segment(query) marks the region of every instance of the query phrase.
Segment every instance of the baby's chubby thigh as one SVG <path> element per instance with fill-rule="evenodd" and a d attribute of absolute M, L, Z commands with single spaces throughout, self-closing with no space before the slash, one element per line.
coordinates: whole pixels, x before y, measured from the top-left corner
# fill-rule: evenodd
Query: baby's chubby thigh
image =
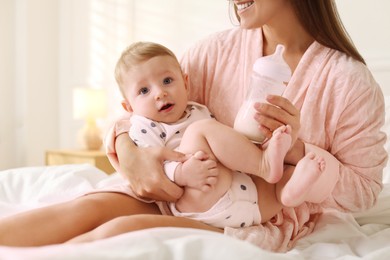
<path fill-rule="evenodd" d="M 186 213 L 184 212 L 198 213 L 207 211 L 230 189 L 232 181 L 232 171 L 224 166 L 220 163 L 217 163 L 218 174 L 216 183 L 210 187 L 207 191 L 202 191 L 202 190 L 189 187 L 185 187 L 183 195 L 176 203 L 176 209 L 181 212 Z"/>
<path fill-rule="evenodd" d="M 261 216 L 261 223 L 267 222 L 272 218 L 279 212 L 282 210 L 283 206 L 278 198 L 279 195 L 284 186 L 291 176 L 296 166 L 285 165 L 282 179 L 278 183 L 274 184 L 268 183 L 264 179 L 257 176 L 251 175 L 250 176 L 255 185 L 257 190 L 258 200 L 258 205 Z"/>

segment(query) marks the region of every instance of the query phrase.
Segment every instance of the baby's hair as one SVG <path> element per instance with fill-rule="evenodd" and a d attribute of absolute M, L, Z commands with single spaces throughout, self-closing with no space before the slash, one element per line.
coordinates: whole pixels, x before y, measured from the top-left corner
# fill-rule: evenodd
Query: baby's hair
<path fill-rule="evenodd" d="M 179 63 L 174 53 L 163 45 L 151 42 L 135 42 L 126 48 L 122 53 L 116 65 L 115 70 L 115 78 L 121 90 L 122 94 L 124 94 L 122 88 L 123 82 L 122 75 L 128 71 L 131 67 L 155 57 L 160 56 L 170 56 L 174 58 L 177 62 L 179 67 L 180 67 Z"/>

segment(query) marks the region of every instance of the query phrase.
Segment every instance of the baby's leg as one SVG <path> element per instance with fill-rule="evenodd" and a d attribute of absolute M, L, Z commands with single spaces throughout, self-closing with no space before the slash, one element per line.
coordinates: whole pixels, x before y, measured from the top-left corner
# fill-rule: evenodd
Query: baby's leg
<path fill-rule="evenodd" d="M 185 212 L 204 212 L 210 209 L 215 203 L 219 201 L 222 196 L 228 191 L 231 186 L 232 178 L 232 170 L 228 169 L 221 164 L 217 162 L 217 168 L 218 174 L 215 178 L 215 182 L 206 190 L 201 190 L 196 188 L 188 187 L 184 187 L 184 191 L 182 196 L 177 200 L 175 204 L 175 208 L 180 212 L 184 213 Z M 191 174 L 190 172 L 185 174 Z"/>
<path fill-rule="evenodd" d="M 188 127 L 183 136 L 179 150 L 184 153 L 193 153 L 197 151 L 205 151 L 211 158 L 220 162 L 229 169 L 240 171 L 262 177 L 268 182 L 276 182 L 281 178 L 283 170 L 283 165 L 284 157 L 291 145 L 291 126 L 284 126 L 276 130 L 268 145 L 267 151 L 264 156 L 264 151 L 259 148 L 243 135 L 237 132 L 233 129 L 214 120 L 202 120 L 194 123 Z"/>
<path fill-rule="evenodd" d="M 284 166 L 284 159 L 286 154 L 291 146 L 291 126 L 287 125 L 288 126 L 282 126 L 274 131 L 272 137 L 269 142 L 262 158 L 262 162 L 260 165 L 260 176 L 268 182 L 270 183 L 274 183 L 278 182 L 281 178 L 283 174 Z"/>
<path fill-rule="evenodd" d="M 281 190 L 280 199 L 281 203 L 285 206 L 290 207 L 294 207 L 299 205 L 304 202 L 311 202 L 310 199 L 321 187 L 321 183 L 317 183 L 317 181 L 321 176 L 325 170 L 326 167 L 324 158 L 318 156 L 311 152 L 310 152 L 305 155 L 305 157 L 299 161 L 291 178 L 290 179 Z"/>
<path fill-rule="evenodd" d="M 184 192 L 182 196 L 175 204 L 176 209 L 181 212 L 204 212 L 211 208 L 228 190 L 231 185 L 232 176 L 231 174 L 232 170 L 227 168 L 224 164 L 220 162 L 213 152 L 208 142 L 203 133 L 206 132 L 214 134 L 216 129 L 223 125 L 211 119 L 209 120 L 204 120 L 198 121 L 190 125 L 186 130 L 183 136 L 178 150 L 183 153 L 187 154 L 191 154 L 196 158 L 202 161 L 203 160 L 210 159 L 217 162 L 216 167 L 218 174 L 218 176 L 208 177 L 207 183 L 209 183 L 210 188 L 207 190 L 202 190 L 191 187 L 184 187 Z M 225 139 L 220 145 L 222 146 L 226 141 Z M 187 172 L 186 174 L 194 174 L 196 173 Z"/>

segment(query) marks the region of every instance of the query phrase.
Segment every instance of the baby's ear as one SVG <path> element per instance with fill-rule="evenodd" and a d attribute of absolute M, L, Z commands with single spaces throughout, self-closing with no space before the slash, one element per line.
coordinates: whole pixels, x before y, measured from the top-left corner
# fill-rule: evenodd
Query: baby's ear
<path fill-rule="evenodd" d="M 184 82 L 185 83 L 185 87 L 187 90 L 187 92 L 189 88 L 188 87 L 189 82 L 188 79 L 188 74 L 184 73 L 182 73 Z"/>
<path fill-rule="evenodd" d="M 122 103 L 122 106 L 127 112 L 132 113 L 133 111 L 132 107 L 131 106 L 127 100 L 122 100 L 121 105 Z"/>

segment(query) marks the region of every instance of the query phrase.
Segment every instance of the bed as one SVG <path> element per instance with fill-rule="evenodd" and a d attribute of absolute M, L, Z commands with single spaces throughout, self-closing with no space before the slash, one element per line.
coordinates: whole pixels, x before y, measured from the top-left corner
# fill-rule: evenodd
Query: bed
<path fill-rule="evenodd" d="M 355 259 L 359 258 L 370 259 L 390 259 L 390 165 L 384 170 L 384 188 L 379 198 L 377 205 L 369 211 L 357 214 L 347 214 L 334 211 L 328 211 L 321 215 L 313 233 L 299 240 L 293 249 L 285 253 L 275 253 L 263 250 L 249 243 L 224 235 L 211 232 L 192 229 L 176 228 L 156 228 L 124 234 L 104 240 L 75 245 L 63 244 L 31 248 L 20 248 L 0 246 L 0 259 L 4 260 L 27 259 L 130 259 L 227 259 Z M 0 217 L 74 198 L 93 188 L 103 187 L 122 181 L 117 173 L 108 176 L 98 169 L 86 164 L 74 165 L 31 167 L 12 169 L 0 172 Z M 383 129 L 390 135 L 390 95 L 386 100 L 386 123 Z M 390 141 L 385 144 L 390 154 Z"/>

